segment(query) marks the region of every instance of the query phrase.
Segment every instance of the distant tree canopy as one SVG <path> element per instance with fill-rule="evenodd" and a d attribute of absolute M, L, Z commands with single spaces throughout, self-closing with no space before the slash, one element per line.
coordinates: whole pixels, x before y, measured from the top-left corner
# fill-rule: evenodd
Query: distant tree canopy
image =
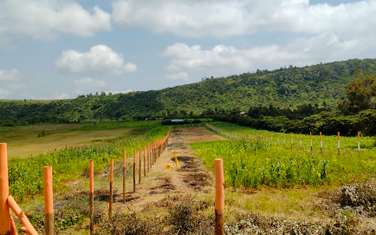
<path fill-rule="evenodd" d="M 265 105 L 251 106 L 246 116 L 244 115 L 236 108 L 228 111 L 224 110 L 213 110 L 206 112 L 206 115 L 218 120 L 231 122 L 256 128 L 275 131 L 290 132 L 307 133 L 311 131 L 315 133 L 322 131 L 327 134 L 336 134 L 338 130 L 344 135 L 354 135 L 359 131 L 368 135 L 376 135 L 376 78 L 375 74 L 359 72 L 353 74 L 354 79 L 349 82 L 345 87 L 345 95 L 339 103 L 338 108 L 328 106 L 325 101 L 321 104 L 303 104 L 293 107 L 275 106 L 271 104 Z"/>
<path fill-rule="evenodd" d="M 363 110 L 370 109 L 376 109 L 376 76 L 373 74 L 365 74 L 360 72 L 355 74 L 355 79 L 348 84 L 346 88 L 346 97 L 343 102 L 339 106 L 339 107 L 343 113 L 356 113 Z"/>
<path fill-rule="evenodd" d="M 0 125 L 20 125 L 36 123 L 69 123 L 88 122 L 106 120 L 159 119 L 165 118 L 216 117 L 221 117 L 221 119 L 247 120 L 248 124 L 255 127 L 283 131 L 303 132 L 310 128 L 316 129 L 324 126 L 319 123 L 330 119 L 329 131 L 346 126 L 343 131 L 356 121 L 358 117 L 350 119 L 342 118 L 344 114 L 362 115 L 362 120 L 372 120 L 374 112 L 367 109 L 375 107 L 374 84 L 374 77 L 376 73 L 376 59 L 365 59 L 363 60 L 352 60 L 307 66 L 299 68 L 291 66 L 272 71 L 266 70 L 259 70 L 254 73 L 246 73 L 220 78 L 211 77 L 200 82 L 158 90 L 135 92 L 124 94 L 107 94 L 103 92 L 80 96 L 74 99 L 41 101 L 29 100 L 12 101 L 8 100 L 0 100 Z M 356 71 L 360 71 L 364 76 L 349 84 L 354 78 Z M 338 112 L 338 103 L 341 109 L 342 113 Z M 363 121 L 358 126 L 362 126 L 367 122 Z M 332 120 L 333 116 L 339 119 Z"/>

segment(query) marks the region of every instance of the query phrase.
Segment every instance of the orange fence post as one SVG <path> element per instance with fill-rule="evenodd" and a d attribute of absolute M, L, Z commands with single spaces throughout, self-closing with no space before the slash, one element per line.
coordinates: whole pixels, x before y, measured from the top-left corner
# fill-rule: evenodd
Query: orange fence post
<path fill-rule="evenodd" d="M 7 199 L 9 195 L 9 189 L 8 168 L 8 167 L 7 144 L 3 143 L 0 143 L 0 235 L 9 234 L 11 229 L 11 223 L 9 211 L 9 207 L 7 203 Z"/>
<path fill-rule="evenodd" d="M 112 211 L 113 195 L 113 181 L 114 165 L 114 160 L 111 160 L 110 162 L 109 179 L 109 206 L 108 210 L 109 209 L 108 213 L 109 219 L 110 221 L 112 218 Z"/>
<path fill-rule="evenodd" d="M 54 216 L 53 195 L 53 188 L 52 171 L 52 167 L 50 166 L 45 166 L 43 170 L 44 176 L 44 189 L 45 217 L 45 231 L 46 235 L 53 235 L 54 233 Z"/>
<path fill-rule="evenodd" d="M 10 216 L 11 222 L 11 229 L 10 234 L 13 235 L 18 235 L 17 230 L 17 229 L 14 219 L 13 220 L 12 216 Z"/>
<path fill-rule="evenodd" d="M 223 160 L 221 159 L 216 159 L 215 162 L 215 215 L 215 234 L 218 235 L 223 235 L 224 233 L 224 179 Z"/>
<path fill-rule="evenodd" d="M 134 153 L 133 160 L 133 191 L 135 194 L 136 190 L 136 153 Z"/>
<path fill-rule="evenodd" d="M 149 152 L 148 145 L 145 149 L 146 160 L 148 161 L 146 163 L 147 169 L 148 174 L 150 170 L 149 159 L 150 161 L 149 156 Z"/>
<path fill-rule="evenodd" d="M 90 223 L 90 235 L 93 235 L 94 233 L 94 161 L 92 160 L 90 160 L 89 165 L 89 205 Z"/>
<path fill-rule="evenodd" d="M 141 184 L 141 166 L 142 168 L 141 163 L 141 156 L 140 152 L 137 153 L 138 159 L 138 166 L 139 180 L 139 184 Z"/>
<path fill-rule="evenodd" d="M 127 154 L 128 153 L 124 152 L 123 165 L 123 177 L 122 182 L 123 180 L 122 184 L 123 182 L 122 188 L 123 188 L 122 192 L 123 190 L 123 203 L 127 202 L 126 201 L 126 170 L 127 158 Z"/>
<path fill-rule="evenodd" d="M 37 231 L 34 228 L 28 219 L 25 214 L 17 204 L 12 196 L 9 196 L 7 200 L 8 205 L 19 219 L 21 223 L 23 226 L 23 230 L 29 235 L 38 235 Z"/>
<path fill-rule="evenodd" d="M 143 165 L 144 177 L 146 177 L 146 152 L 144 149 L 143 154 Z"/>
<path fill-rule="evenodd" d="M 147 152 L 148 150 L 148 157 L 149 161 L 148 159 L 149 170 L 150 172 L 151 166 L 151 148 L 149 144 L 148 148 Z"/>

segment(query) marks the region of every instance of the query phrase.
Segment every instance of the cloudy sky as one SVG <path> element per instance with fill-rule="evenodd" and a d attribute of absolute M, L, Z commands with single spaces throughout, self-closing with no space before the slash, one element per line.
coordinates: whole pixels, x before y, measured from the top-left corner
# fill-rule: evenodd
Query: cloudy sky
<path fill-rule="evenodd" d="M 0 99 L 25 99 L 68 98 L 97 91 L 127 92 L 133 90 L 143 90 L 156 89 L 198 81 L 202 78 L 212 76 L 222 76 L 264 69 L 272 69 L 292 65 L 298 66 L 354 58 L 376 58 L 376 0 L 195 0 L 20 0 L 0 0 Z"/>

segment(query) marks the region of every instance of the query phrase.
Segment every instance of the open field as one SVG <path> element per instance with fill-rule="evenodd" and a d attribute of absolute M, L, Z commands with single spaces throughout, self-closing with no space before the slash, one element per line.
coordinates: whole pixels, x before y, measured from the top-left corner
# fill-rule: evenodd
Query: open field
<path fill-rule="evenodd" d="M 56 175 L 55 180 L 57 187 L 61 187 L 65 181 L 76 178 L 83 174 L 87 168 L 88 160 L 91 159 L 96 160 L 98 170 L 103 169 L 110 159 L 117 159 L 122 158 L 124 151 L 133 154 L 135 150 L 140 150 L 149 143 L 167 133 L 168 128 L 159 126 L 159 124 L 150 122 L 151 123 L 107 123 L 101 125 L 63 126 L 42 126 L 22 127 L 11 130 L 12 135 L 3 137 L 3 141 L 10 142 L 10 155 L 13 151 L 26 152 L 31 148 L 35 156 L 24 159 L 29 155 L 14 157 L 9 161 L 10 173 L 11 194 L 20 199 L 40 193 L 42 180 L 42 166 L 47 165 L 52 165 Z M 38 137 L 33 134 L 41 130 L 52 133 L 44 137 Z M 55 146 L 56 142 L 60 145 L 60 149 L 54 147 L 55 151 L 49 151 L 48 147 L 43 148 L 44 145 Z M 23 145 L 17 145 L 18 141 L 21 141 L 19 136 L 26 132 Z M 38 139 L 47 138 L 39 143 Z M 52 144 L 48 145 L 50 139 Z"/>
<path fill-rule="evenodd" d="M 55 224 L 59 234 L 88 234 L 88 160 L 95 160 L 95 204 L 96 234 L 123 234 L 127 230 L 131 234 L 173 234 L 181 230 L 193 234 L 213 234 L 213 185 L 213 159 L 224 158 L 225 174 L 225 212 L 226 234 L 280 234 L 293 232 L 309 234 L 352 234 L 376 229 L 374 207 L 355 204 L 343 204 L 344 196 L 343 186 L 347 185 L 356 198 L 373 201 L 376 194 L 372 194 L 375 183 L 376 150 L 373 137 L 361 137 L 361 151 L 357 151 L 357 138 L 341 138 L 341 148 L 338 154 L 336 136 L 325 136 L 323 152 L 320 151 L 320 137 L 262 131 L 220 122 L 192 126 L 166 127 L 154 122 L 112 123 L 73 125 L 49 125 L 7 128 L 2 129 L 2 138 L 21 151 L 34 148 L 33 157 L 20 155 L 9 161 L 11 192 L 21 204 L 35 226 L 42 232 L 44 225 L 42 186 L 42 166 L 51 164 L 54 170 Z M 127 164 L 126 201 L 122 200 L 122 159 L 124 150 L 129 154 L 128 163 L 133 162 L 133 153 L 165 135 L 172 127 L 172 132 L 168 147 L 146 175 L 142 174 L 142 181 L 137 183 L 137 191 L 133 193 L 131 164 Z M 115 159 L 113 221 L 107 219 L 108 192 L 108 163 L 110 159 Z M 45 151 L 38 139 L 45 144 L 61 142 L 61 147 Z M 363 189 L 369 187 L 371 194 L 363 193 Z M 43 132 L 47 133 L 41 137 L 34 134 Z M 23 135 L 24 141 L 25 149 L 20 144 Z"/>
<path fill-rule="evenodd" d="M 353 219 L 358 221 L 348 227 L 351 234 L 358 230 L 361 231 L 361 226 L 367 226 L 363 231 L 371 231 L 376 228 L 375 219 L 364 216 L 365 212 L 357 212 L 350 207 L 343 209 L 340 204 L 343 196 L 341 192 L 343 185 L 352 185 L 367 182 L 374 188 L 376 173 L 376 151 L 374 139 L 370 137 L 361 137 L 361 152 L 357 148 L 357 138 L 340 138 L 340 150 L 338 154 L 337 137 L 328 135 L 323 138 L 324 145 L 323 152 L 320 151 L 320 137 L 291 134 L 285 134 L 251 129 L 225 123 L 212 123 L 207 127 L 228 139 L 224 141 L 212 141 L 191 144 L 194 151 L 203 161 L 205 165 L 209 170 L 213 169 L 213 160 L 220 157 L 224 159 L 225 173 L 227 216 L 227 222 L 237 224 L 237 217 L 232 215 L 240 213 L 252 214 L 250 221 L 254 220 L 273 221 L 277 223 L 285 220 L 302 229 L 309 229 L 311 223 L 321 224 L 322 231 L 328 224 L 341 223 L 349 223 Z M 246 226 L 240 224 L 233 226 Z M 297 225 L 301 222 L 305 225 Z"/>
<path fill-rule="evenodd" d="M 62 149 L 66 147 L 78 147 L 106 141 L 131 135 L 130 131 L 134 130 L 134 128 L 146 128 L 152 124 L 150 123 L 143 123 L 143 124 L 135 122 L 124 123 L 108 122 L 110 123 L 88 124 L 54 124 L 37 125 L 13 127 L 0 127 L 0 142 L 8 142 L 8 151 L 10 159 L 31 157 L 40 154 Z"/>
<path fill-rule="evenodd" d="M 255 188 L 262 185 L 277 187 L 288 187 L 298 185 L 313 185 L 350 183 L 354 181 L 361 181 L 376 176 L 376 148 L 374 148 L 375 140 L 369 137 L 361 138 L 360 143 L 361 150 L 358 152 L 358 138 L 346 137 L 340 137 L 339 150 L 336 136 L 323 136 L 323 147 L 321 152 L 320 143 L 320 136 L 311 136 L 295 134 L 286 134 L 255 130 L 225 123 L 218 123 L 210 126 L 220 134 L 230 138 L 230 141 L 223 141 L 204 143 L 199 143 L 193 146 L 199 156 L 203 157 L 206 165 L 210 167 L 214 159 L 223 156 L 226 168 L 226 184 L 236 187 L 250 187 Z"/>

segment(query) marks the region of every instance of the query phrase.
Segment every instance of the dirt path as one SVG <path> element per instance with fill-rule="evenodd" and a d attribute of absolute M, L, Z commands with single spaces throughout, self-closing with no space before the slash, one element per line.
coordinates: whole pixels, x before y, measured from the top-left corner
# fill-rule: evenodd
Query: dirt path
<path fill-rule="evenodd" d="M 168 196 L 179 194 L 193 194 L 197 192 L 209 193 L 212 189 L 212 178 L 208 172 L 204 169 L 201 161 L 193 153 L 188 144 L 201 141 L 219 140 L 223 138 L 202 127 L 195 127 L 193 128 L 175 128 L 172 132 L 167 148 L 162 154 L 146 177 L 142 177 L 141 184 L 137 184 L 136 189 L 136 193 L 130 192 L 127 195 L 127 206 L 134 210 L 138 210 L 144 208 L 148 204 L 156 202 Z M 114 201 L 121 202 L 122 198 L 119 195 Z M 128 184 L 129 191 L 133 187 Z"/>

